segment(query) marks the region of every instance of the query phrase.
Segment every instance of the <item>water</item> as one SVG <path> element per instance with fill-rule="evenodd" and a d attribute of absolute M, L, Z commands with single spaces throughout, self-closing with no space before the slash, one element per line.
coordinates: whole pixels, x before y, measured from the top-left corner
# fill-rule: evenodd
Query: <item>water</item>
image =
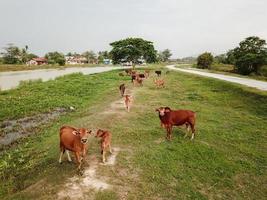
<path fill-rule="evenodd" d="M 82 73 L 86 75 L 88 74 L 92 74 L 104 72 L 116 69 L 120 69 L 124 67 L 71 67 L 73 68 L 55 69 L 50 69 L 30 70 L 25 71 L 5 72 L 1 72 L 0 75 L 0 86 L 1 90 L 8 90 L 17 87 L 20 83 L 22 81 L 35 80 L 40 79 L 43 81 L 54 79 L 57 77 L 69 74 L 76 73 Z"/>

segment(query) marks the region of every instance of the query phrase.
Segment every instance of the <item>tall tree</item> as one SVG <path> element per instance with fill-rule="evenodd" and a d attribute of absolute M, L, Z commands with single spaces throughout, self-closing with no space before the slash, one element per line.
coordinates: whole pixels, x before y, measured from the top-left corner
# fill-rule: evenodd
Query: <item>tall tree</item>
<path fill-rule="evenodd" d="M 128 38 L 121 40 L 110 43 L 112 47 L 110 54 L 114 64 L 118 64 L 124 61 L 133 63 L 133 69 L 137 63 L 138 63 L 139 59 L 143 59 L 148 63 L 152 63 L 157 61 L 157 53 L 155 49 L 154 50 L 153 42 L 144 40 L 145 39 L 139 38 Z"/>
<path fill-rule="evenodd" d="M 65 65 L 65 59 L 64 54 L 57 52 L 50 52 L 45 55 L 45 56 L 47 59 L 49 64 L 59 64 L 61 66 Z"/>
<path fill-rule="evenodd" d="M 21 49 L 20 51 L 19 47 L 15 46 L 11 43 L 6 46 L 8 47 L 4 47 L 5 52 L 1 53 L 2 55 L 3 63 L 6 64 L 20 64 L 21 62 Z"/>
<path fill-rule="evenodd" d="M 207 52 L 204 53 L 198 56 L 197 61 L 197 67 L 200 68 L 209 68 L 211 65 L 213 61 L 213 57 L 211 53 Z"/>
<path fill-rule="evenodd" d="M 88 63 L 95 63 L 97 59 L 95 58 L 97 58 L 95 53 L 93 52 L 95 51 L 89 50 L 91 51 L 87 51 L 82 54 L 85 58 L 86 56 L 87 62 Z"/>
<path fill-rule="evenodd" d="M 228 53 L 228 57 L 230 60 L 230 56 L 236 67 L 236 69 L 238 73 L 246 75 L 251 73 L 252 72 L 258 73 L 259 70 L 261 66 L 265 64 L 267 55 L 266 42 L 265 40 L 255 36 L 253 36 L 247 38 L 239 43 L 239 46 L 234 49 L 229 51 Z"/>
<path fill-rule="evenodd" d="M 162 62 L 167 62 L 172 55 L 171 51 L 168 49 L 166 49 L 164 50 L 160 52 L 159 52 L 158 56 L 158 60 Z"/>

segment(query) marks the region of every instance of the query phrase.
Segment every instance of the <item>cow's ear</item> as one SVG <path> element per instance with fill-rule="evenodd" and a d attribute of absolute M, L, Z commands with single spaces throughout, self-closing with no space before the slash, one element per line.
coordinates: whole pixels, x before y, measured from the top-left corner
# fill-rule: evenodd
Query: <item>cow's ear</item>
<path fill-rule="evenodd" d="M 76 131 L 72 131 L 72 134 L 77 136 L 78 134 L 79 136 L 79 132 L 75 130 Z"/>
<path fill-rule="evenodd" d="M 172 110 L 168 107 L 165 107 L 165 112 L 170 112 Z"/>
<path fill-rule="evenodd" d="M 156 112 L 160 112 L 159 111 L 158 107 L 157 109 L 155 109 Z"/>

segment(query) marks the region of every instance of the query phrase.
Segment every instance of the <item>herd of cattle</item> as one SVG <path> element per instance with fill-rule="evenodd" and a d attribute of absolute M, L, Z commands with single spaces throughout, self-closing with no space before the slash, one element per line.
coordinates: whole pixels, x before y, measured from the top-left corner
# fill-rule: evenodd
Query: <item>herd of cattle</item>
<path fill-rule="evenodd" d="M 61 163 L 63 154 L 66 152 L 68 159 L 68 161 L 72 161 L 68 151 L 74 152 L 78 166 L 79 170 L 81 167 L 82 161 L 86 155 L 87 149 L 87 145 L 89 135 L 93 135 L 91 130 L 88 130 L 84 128 L 76 128 L 69 126 L 64 126 L 60 128 L 60 154 L 59 163 Z M 190 140 L 194 139 L 195 133 L 196 113 L 190 110 L 173 110 L 169 107 L 160 107 L 154 111 L 158 112 L 161 125 L 161 127 L 166 129 L 167 132 L 166 139 L 171 141 L 171 137 L 173 126 L 181 126 L 185 124 L 187 131 L 184 137 L 187 137 L 187 134 L 191 131 L 192 135 Z M 102 161 L 104 164 L 106 161 L 106 152 L 109 150 L 110 153 L 112 153 L 111 144 L 111 133 L 106 130 L 99 129 L 94 136 L 101 138 L 100 143 L 101 147 Z M 131 69 L 126 69 L 124 73 L 119 73 L 120 76 L 124 76 L 126 75 L 131 77 L 131 80 L 134 86 L 143 86 L 143 81 L 150 77 L 150 70 L 145 70 L 145 73 L 140 73 Z M 125 107 L 128 112 L 130 111 L 131 100 L 131 96 L 129 94 L 125 94 L 126 89 L 126 85 L 124 83 L 119 86 L 119 90 L 121 95 L 124 99 Z M 161 79 L 162 71 L 156 69 L 155 73 L 157 77 L 154 81 L 157 88 L 161 87 L 165 87 L 164 79 Z"/>

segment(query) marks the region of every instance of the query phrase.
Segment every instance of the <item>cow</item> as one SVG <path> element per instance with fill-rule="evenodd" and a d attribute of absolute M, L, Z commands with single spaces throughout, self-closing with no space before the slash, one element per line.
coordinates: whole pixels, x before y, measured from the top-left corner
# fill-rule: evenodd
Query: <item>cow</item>
<path fill-rule="evenodd" d="M 100 145 L 101 145 L 102 162 L 105 163 L 106 161 L 106 152 L 109 147 L 109 151 L 112 155 L 111 140 L 111 136 L 112 136 L 110 132 L 105 130 L 99 129 L 97 132 L 95 137 L 101 137 Z"/>
<path fill-rule="evenodd" d="M 196 117 L 196 113 L 190 110 L 172 110 L 168 107 L 161 107 L 155 110 L 159 113 L 159 117 L 161 121 L 161 125 L 165 128 L 166 128 L 167 134 L 166 139 L 171 140 L 172 127 L 175 126 L 177 126 L 186 125 L 188 132 L 187 131 L 184 137 L 187 137 L 189 130 L 189 126 L 190 126 L 192 133 L 191 140 L 193 140 L 195 135 L 195 129 Z"/>
<path fill-rule="evenodd" d="M 121 84 L 119 87 L 120 93 L 123 98 L 125 91 L 125 88 L 126 90 L 125 84 Z"/>
<path fill-rule="evenodd" d="M 159 78 L 160 75 L 161 77 L 161 71 L 160 70 L 156 70 L 155 72 Z"/>
<path fill-rule="evenodd" d="M 150 70 L 145 70 L 145 74 L 144 72 L 145 76 L 145 78 L 148 78 L 150 73 Z"/>
<path fill-rule="evenodd" d="M 159 80 L 154 80 L 155 85 L 159 88 L 160 87 L 165 87 L 164 83 L 165 85 L 165 83 L 163 79 L 157 79 Z"/>
<path fill-rule="evenodd" d="M 124 101 L 127 112 L 131 111 L 130 110 L 131 98 L 131 96 L 129 95 L 125 95 L 124 98 L 125 96 L 125 100 Z"/>
<path fill-rule="evenodd" d="M 65 151 L 66 151 L 68 158 L 69 161 L 72 161 L 70 155 L 69 156 L 69 151 L 71 151 L 75 153 L 76 160 L 78 165 L 78 169 L 82 168 L 81 167 L 82 161 L 84 158 L 86 154 L 87 149 L 86 144 L 88 141 L 88 137 L 93 132 L 84 128 L 79 128 L 79 129 L 69 126 L 64 126 L 60 128 L 60 134 L 59 132 L 60 140 L 60 154 L 59 163 L 62 163 L 62 157 Z"/>

